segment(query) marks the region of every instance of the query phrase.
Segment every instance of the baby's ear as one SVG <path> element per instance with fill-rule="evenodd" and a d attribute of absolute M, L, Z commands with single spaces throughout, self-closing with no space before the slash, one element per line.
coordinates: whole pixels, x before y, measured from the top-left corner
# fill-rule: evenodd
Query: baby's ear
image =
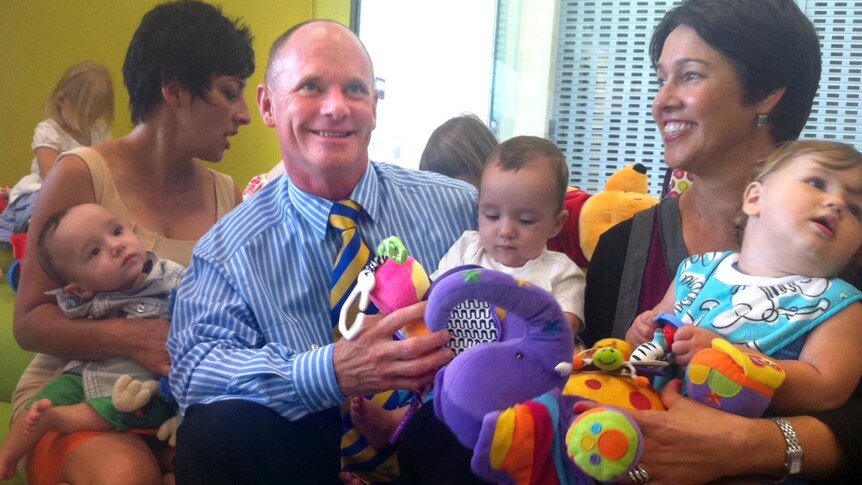
<path fill-rule="evenodd" d="M 73 295 L 85 300 L 88 300 L 92 298 L 94 294 L 93 292 L 77 283 L 68 283 L 64 288 L 64 292 L 69 295 Z"/>
<path fill-rule="evenodd" d="M 747 187 L 744 193 L 742 211 L 748 216 L 759 216 L 760 209 L 759 205 L 762 189 L 763 191 L 763 183 L 755 181 L 750 183 Z"/>
<path fill-rule="evenodd" d="M 552 238 L 559 234 L 562 229 L 567 221 L 569 214 L 568 210 L 562 209 L 556 216 L 554 220 L 554 228 L 551 234 L 548 239 Z"/>

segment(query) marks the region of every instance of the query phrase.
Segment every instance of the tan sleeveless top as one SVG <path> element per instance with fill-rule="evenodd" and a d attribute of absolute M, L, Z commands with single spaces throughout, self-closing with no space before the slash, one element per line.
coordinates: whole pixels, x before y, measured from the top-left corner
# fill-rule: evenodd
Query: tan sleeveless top
<path fill-rule="evenodd" d="M 82 147 L 64 153 L 57 160 L 71 154 L 77 155 L 85 162 L 89 169 L 95 194 L 96 203 L 110 210 L 126 223 L 142 241 L 146 249 L 153 251 L 164 259 L 169 259 L 185 266 L 189 264 L 196 241 L 170 239 L 154 233 L 142 227 L 133 221 L 118 191 L 104 159 L 98 152 L 88 147 Z M 45 382 L 55 376 L 58 370 L 63 368 L 67 362 L 61 359 L 43 354 L 37 354 L 21 376 L 13 396 L 13 416 L 18 414 L 43 386 Z M 227 214 L 235 205 L 235 186 L 231 177 L 208 169 L 213 176 L 216 200 L 217 220 Z"/>
<path fill-rule="evenodd" d="M 196 241 L 170 239 L 152 232 L 136 223 L 131 217 L 118 191 L 104 159 L 100 154 L 91 148 L 86 147 L 64 152 L 63 157 L 72 154 L 80 157 L 86 164 L 90 171 L 97 204 L 109 209 L 125 222 L 142 241 L 146 249 L 150 250 L 158 254 L 160 258 L 174 261 L 184 266 L 189 264 Z M 217 220 L 228 213 L 235 205 L 234 183 L 231 177 L 208 169 L 213 176 L 215 188 Z"/>

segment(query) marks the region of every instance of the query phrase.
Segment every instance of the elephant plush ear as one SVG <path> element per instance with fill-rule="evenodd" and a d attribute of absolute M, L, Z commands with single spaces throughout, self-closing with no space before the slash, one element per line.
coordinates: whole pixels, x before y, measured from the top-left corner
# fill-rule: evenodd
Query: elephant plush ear
<path fill-rule="evenodd" d="M 456 305 L 450 312 L 447 320 L 446 327 L 449 331 L 451 336 L 450 340 L 446 347 L 453 351 L 456 356 L 477 344 L 498 341 L 501 337 L 501 330 L 500 319 L 496 307 L 484 301 L 475 299 L 467 299 Z M 429 295 L 433 292 L 436 283 L 450 276 L 465 270 L 481 268 L 476 265 L 464 265 L 452 269 L 439 276 L 432 284 L 427 294 Z"/>

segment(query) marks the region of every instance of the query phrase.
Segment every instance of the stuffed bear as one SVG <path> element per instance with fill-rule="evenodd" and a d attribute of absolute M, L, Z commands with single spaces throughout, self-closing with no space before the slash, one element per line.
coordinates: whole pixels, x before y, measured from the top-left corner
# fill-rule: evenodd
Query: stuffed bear
<path fill-rule="evenodd" d="M 548 249 L 565 253 L 577 264 L 583 268 L 587 267 L 599 238 L 602 233 L 617 223 L 630 218 L 636 213 L 658 203 L 657 199 L 648 195 L 648 179 L 646 173 L 646 167 L 641 164 L 635 164 L 624 167 L 609 177 L 605 186 L 605 191 L 592 195 L 577 188 L 570 188 L 564 199 L 564 208 L 570 213 L 560 233 L 548 241 Z"/>

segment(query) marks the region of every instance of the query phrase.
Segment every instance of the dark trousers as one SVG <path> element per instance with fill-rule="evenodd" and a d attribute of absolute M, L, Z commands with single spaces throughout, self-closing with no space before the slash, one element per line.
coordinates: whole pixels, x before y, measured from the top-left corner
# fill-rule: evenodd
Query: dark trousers
<path fill-rule="evenodd" d="M 473 452 L 462 446 L 444 423 L 437 419 L 433 411 L 433 403 L 429 402 L 422 406 L 413 417 L 400 439 L 398 453 L 402 483 L 429 485 L 449 484 L 466 485 L 489 483 L 476 477 L 469 468 Z"/>
<path fill-rule="evenodd" d="M 266 484 L 340 484 L 338 473 L 340 467 L 339 450 L 341 424 L 338 407 L 307 416 L 293 423 L 266 407 L 245 400 L 229 400 L 203 405 L 193 405 L 188 408 L 178 432 L 176 453 L 174 462 L 177 485 Z"/>
<path fill-rule="evenodd" d="M 338 473 L 340 466 L 339 450 L 341 425 L 338 408 L 334 408 L 291 422 L 266 407 L 242 400 L 228 400 L 205 405 L 189 406 L 179 430 L 174 464 L 177 485 L 264 484 L 340 484 Z M 429 403 L 419 409 L 401 437 L 398 452 L 403 484 L 485 484 L 470 472 L 471 451 L 461 446 L 445 425 L 434 417 L 433 404 Z"/>

